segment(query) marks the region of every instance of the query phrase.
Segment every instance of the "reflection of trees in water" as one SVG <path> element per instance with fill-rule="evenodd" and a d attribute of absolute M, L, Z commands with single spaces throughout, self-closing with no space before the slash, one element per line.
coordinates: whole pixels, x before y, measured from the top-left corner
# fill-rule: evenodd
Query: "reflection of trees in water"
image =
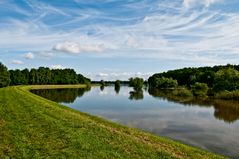
<path fill-rule="evenodd" d="M 182 104 L 186 106 L 191 106 L 195 105 L 205 107 L 211 107 L 213 106 L 215 110 L 214 115 L 215 118 L 221 120 L 226 121 L 224 122 L 232 123 L 238 120 L 239 118 L 239 101 L 226 100 L 222 100 L 205 98 L 201 98 L 185 97 L 176 96 L 172 95 L 172 90 L 167 90 L 153 89 L 149 89 L 148 91 L 150 95 L 156 98 L 159 98 L 174 102 Z"/>
<path fill-rule="evenodd" d="M 104 85 L 101 85 L 100 88 L 101 91 L 103 91 L 105 87 Z"/>
<path fill-rule="evenodd" d="M 84 93 L 90 90 L 90 88 L 70 88 L 68 89 L 45 89 L 35 90 L 31 90 L 31 92 L 35 94 L 50 100 L 60 103 L 73 103 L 77 97 L 80 97 L 84 95 Z"/>
<path fill-rule="evenodd" d="M 214 115 L 217 119 L 222 120 L 224 120 L 226 122 L 232 123 L 238 120 L 239 118 L 239 102 L 237 101 L 230 101 L 226 100 L 228 101 L 222 100 L 215 100 L 214 106 L 215 110 Z"/>
<path fill-rule="evenodd" d="M 114 89 L 115 89 L 116 94 L 119 94 L 120 90 L 120 86 L 115 85 Z"/>
<path fill-rule="evenodd" d="M 142 100 L 144 98 L 143 91 L 141 90 L 137 90 L 139 91 L 131 91 L 130 94 L 129 99 L 132 100 Z"/>

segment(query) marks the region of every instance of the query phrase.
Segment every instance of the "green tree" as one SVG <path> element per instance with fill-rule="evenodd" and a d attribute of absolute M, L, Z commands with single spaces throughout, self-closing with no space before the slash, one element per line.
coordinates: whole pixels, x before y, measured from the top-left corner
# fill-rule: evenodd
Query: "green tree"
<path fill-rule="evenodd" d="M 105 86 L 105 81 L 103 80 L 100 81 L 101 86 Z"/>
<path fill-rule="evenodd" d="M 217 92 L 224 91 L 224 90 L 231 91 L 238 89 L 239 89 L 239 71 L 236 70 L 232 68 L 225 68 L 227 69 L 222 69 L 216 72 L 214 81 L 213 90 Z"/>
<path fill-rule="evenodd" d="M 8 71 L 7 67 L 5 66 L 0 62 L 0 88 L 3 87 L 5 87 L 9 85 L 11 80 L 10 79 L 10 73 Z"/>
<path fill-rule="evenodd" d="M 156 78 L 155 81 L 155 87 L 158 88 L 174 88 L 178 86 L 177 80 L 171 79 L 173 78 L 160 77 L 158 78 Z"/>
<path fill-rule="evenodd" d="M 121 81 L 120 80 L 116 80 L 114 84 L 115 84 L 115 87 L 120 87 Z"/>
<path fill-rule="evenodd" d="M 207 84 L 203 83 L 196 82 L 192 87 L 192 91 L 194 96 L 198 96 L 201 97 L 206 96 L 209 88 L 208 88 Z"/>
<path fill-rule="evenodd" d="M 135 78 L 130 78 L 129 81 L 129 86 L 134 88 L 134 90 L 139 91 L 137 90 L 142 90 L 144 83 L 144 79 L 142 78 L 137 77 Z"/>

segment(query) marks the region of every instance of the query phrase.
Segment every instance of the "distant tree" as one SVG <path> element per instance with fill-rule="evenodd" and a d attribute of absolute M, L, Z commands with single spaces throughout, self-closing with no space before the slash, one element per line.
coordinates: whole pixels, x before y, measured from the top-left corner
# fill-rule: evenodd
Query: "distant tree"
<path fill-rule="evenodd" d="M 213 88 L 214 91 L 218 92 L 226 90 L 228 91 L 232 91 L 238 89 L 239 89 L 239 71 L 236 70 L 232 68 L 225 68 L 216 72 L 215 77 Z"/>
<path fill-rule="evenodd" d="M 134 88 L 134 90 L 139 91 L 137 90 L 142 90 L 142 89 L 144 85 L 144 79 L 142 78 L 137 77 L 135 78 L 130 78 L 129 81 L 129 86 Z"/>
<path fill-rule="evenodd" d="M 81 84 L 88 84 L 92 81 L 91 80 L 85 77 L 81 74 L 78 74 L 77 77 L 78 83 Z"/>
<path fill-rule="evenodd" d="M 104 80 L 101 80 L 100 82 L 101 86 L 105 86 L 105 84 Z"/>
<path fill-rule="evenodd" d="M 155 87 L 155 79 L 161 77 L 171 78 L 177 80 L 179 86 L 187 86 L 189 87 L 197 82 L 201 83 L 205 83 L 210 87 L 212 87 L 214 82 L 214 78 L 215 74 L 218 70 L 232 67 L 238 70 L 239 70 L 239 65 L 231 66 L 233 65 L 227 65 L 225 66 L 220 66 L 208 67 L 190 68 L 192 67 L 187 68 L 172 70 L 166 72 L 160 73 L 155 74 L 150 77 L 149 78 L 148 80 L 150 87 Z"/>
<path fill-rule="evenodd" d="M 203 71 L 199 74 L 198 81 L 198 82 L 202 83 L 206 83 L 208 86 L 212 88 L 213 86 L 213 84 L 215 76 L 215 72 L 211 70 L 205 70 L 207 71 Z"/>
<path fill-rule="evenodd" d="M 5 66 L 0 62 L 0 88 L 3 87 L 5 87 L 9 85 L 11 80 L 10 79 L 10 73 L 8 71 L 7 67 Z"/>
<path fill-rule="evenodd" d="M 121 81 L 120 80 L 116 80 L 114 84 L 115 84 L 115 87 L 120 87 Z"/>
<path fill-rule="evenodd" d="M 10 85 L 20 85 L 25 84 L 26 80 L 24 76 L 20 70 L 18 69 L 14 70 L 11 70 L 9 71 L 10 75 L 11 82 Z"/>
<path fill-rule="evenodd" d="M 203 83 L 200 83 L 196 82 L 192 87 L 192 91 L 194 96 L 200 96 L 198 97 L 205 96 L 206 96 L 209 88 L 208 88 L 207 84 Z"/>
<path fill-rule="evenodd" d="M 17 69 L 18 70 L 10 70 L 11 76 L 11 85 L 34 84 L 32 85 L 39 84 L 39 85 L 46 84 L 86 84 L 89 86 L 90 86 L 91 80 L 87 78 L 80 74 L 78 74 L 72 69 L 50 69 L 46 67 L 39 67 L 38 69 L 34 69 L 34 68 L 29 71 L 28 69 L 25 69 L 21 71 Z"/>

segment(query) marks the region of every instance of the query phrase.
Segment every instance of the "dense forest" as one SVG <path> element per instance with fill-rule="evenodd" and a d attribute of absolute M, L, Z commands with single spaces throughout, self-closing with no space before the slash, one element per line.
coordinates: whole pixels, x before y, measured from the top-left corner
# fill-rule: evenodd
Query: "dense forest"
<path fill-rule="evenodd" d="M 0 63 L 0 87 L 4 87 L 10 85 L 29 85 L 29 84 L 33 85 L 54 84 L 89 84 L 91 80 L 87 78 L 80 74 L 78 74 L 72 69 L 52 69 L 45 67 L 40 67 L 37 69 L 33 68 L 30 70 L 26 69 L 22 70 L 17 69 L 8 71 L 6 66 Z"/>
<path fill-rule="evenodd" d="M 154 88 L 166 89 L 173 88 L 184 88 L 184 95 L 190 95 L 188 91 L 186 93 L 185 89 L 190 90 L 194 96 L 204 96 L 208 95 L 215 96 L 222 98 L 239 99 L 239 65 L 231 65 L 227 64 L 229 65 L 223 66 L 206 67 L 192 68 L 187 68 L 172 70 L 166 72 L 160 73 L 155 74 L 148 79 L 149 86 L 151 89 Z M 182 91 L 177 94 L 182 95 Z"/>

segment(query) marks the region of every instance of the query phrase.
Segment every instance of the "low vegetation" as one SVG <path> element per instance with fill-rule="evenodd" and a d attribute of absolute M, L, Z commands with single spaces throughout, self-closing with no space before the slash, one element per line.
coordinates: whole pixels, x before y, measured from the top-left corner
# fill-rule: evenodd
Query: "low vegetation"
<path fill-rule="evenodd" d="M 202 97 L 207 96 L 208 89 L 209 89 L 207 85 L 208 84 L 196 82 L 192 87 L 192 92 L 194 96 L 198 97 Z"/>
<path fill-rule="evenodd" d="M 160 137 L 143 132 L 136 129 L 129 128 L 92 116 L 80 112 L 58 104 L 36 95 L 29 92 L 30 89 L 44 87 L 42 86 L 14 86 L 13 87 L 0 88 L 0 158 L 86 158 L 112 158 L 184 158 L 225 158 L 223 157 L 194 148 Z M 59 86 L 49 86 L 52 88 L 56 88 Z M 73 85 L 72 88 L 80 86 Z"/>
<path fill-rule="evenodd" d="M 176 96 L 185 97 L 192 97 L 193 95 L 191 91 L 186 88 L 182 87 L 177 89 L 172 90 L 172 95 Z"/>
<path fill-rule="evenodd" d="M 239 90 L 235 90 L 233 91 L 222 91 L 216 94 L 215 97 L 215 98 L 222 99 L 231 100 L 231 99 L 235 100 L 239 100 Z"/>

